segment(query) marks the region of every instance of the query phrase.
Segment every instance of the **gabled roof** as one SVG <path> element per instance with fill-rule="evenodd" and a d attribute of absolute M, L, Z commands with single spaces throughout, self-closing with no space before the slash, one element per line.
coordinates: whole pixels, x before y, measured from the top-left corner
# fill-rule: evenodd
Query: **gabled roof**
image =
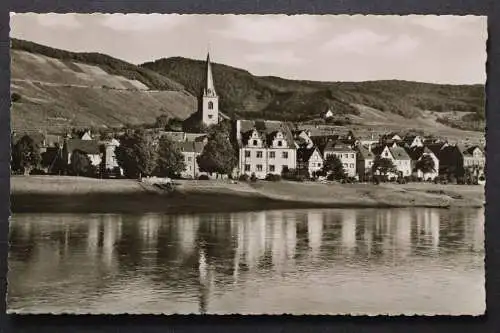
<path fill-rule="evenodd" d="M 435 156 L 439 157 L 445 144 L 446 143 L 440 142 L 435 142 L 437 143 L 433 143 L 425 145 L 425 147 L 426 147 L 433 152 Z"/>
<path fill-rule="evenodd" d="M 297 149 L 297 159 L 304 162 L 308 162 L 309 161 L 311 157 L 317 149 L 316 147 L 308 148 L 303 147 Z"/>
<path fill-rule="evenodd" d="M 283 134 L 284 138 L 287 142 L 288 148 L 295 148 L 293 135 L 291 129 L 289 125 L 283 122 L 278 121 L 256 120 L 239 120 L 240 126 L 240 133 L 242 138 L 243 144 L 246 144 L 245 137 L 247 141 L 249 136 L 255 129 L 257 131 L 262 139 L 266 141 L 265 144 L 269 146 L 272 142 L 268 140 L 274 139 L 274 138 L 278 131 L 279 131 Z"/>
<path fill-rule="evenodd" d="M 435 155 L 429 148 L 425 147 L 414 147 L 406 150 L 408 154 L 412 160 L 417 160 L 421 158 L 423 154 L 431 154 Z"/>
<path fill-rule="evenodd" d="M 478 146 L 470 146 L 466 147 L 459 145 L 457 145 L 464 156 L 472 156 L 474 151 L 477 149 L 479 149 L 484 155 L 484 151 Z"/>
<path fill-rule="evenodd" d="M 187 142 L 177 142 L 176 144 L 182 152 L 200 153 L 202 152 L 205 145 L 201 142 L 185 141 Z"/>
<path fill-rule="evenodd" d="M 358 145 L 357 148 L 359 155 L 363 158 L 361 159 L 368 160 L 373 159 L 375 158 L 375 154 L 373 152 L 366 148 L 362 145 Z"/>
<path fill-rule="evenodd" d="M 329 141 L 324 148 L 323 151 L 324 152 L 328 151 L 329 152 L 352 152 L 353 150 L 350 146 L 338 141 L 337 142 L 331 141 Z"/>
<path fill-rule="evenodd" d="M 395 160 L 408 160 L 412 159 L 410 157 L 405 150 L 401 147 L 393 147 L 395 148 L 390 147 L 389 149 L 392 155 Z"/>
<path fill-rule="evenodd" d="M 66 143 L 67 150 L 71 153 L 75 151 L 76 150 L 78 150 L 87 154 L 98 154 L 101 152 L 99 142 L 95 140 L 70 139 L 68 139 Z"/>

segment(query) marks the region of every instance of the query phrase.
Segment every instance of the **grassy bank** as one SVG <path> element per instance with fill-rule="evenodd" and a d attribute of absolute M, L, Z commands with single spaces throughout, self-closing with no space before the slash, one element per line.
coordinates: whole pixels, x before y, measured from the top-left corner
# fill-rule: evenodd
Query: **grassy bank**
<path fill-rule="evenodd" d="M 11 203 L 13 212 L 76 212 L 115 213 L 119 212 L 128 213 L 155 212 L 180 213 L 300 208 L 374 207 L 440 207 L 444 208 L 457 206 L 480 207 L 484 204 L 484 188 L 480 186 L 418 184 L 407 184 L 403 185 L 391 184 L 374 185 L 368 184 L 333 184 L 282 182 L 232 183 L 225 181 L 177 181 L 175 193 L 167 193 L 158 188 L 131 180 L 102 180 L 77 177 L 37 176 L 21 177 L 11 177 Z"/>

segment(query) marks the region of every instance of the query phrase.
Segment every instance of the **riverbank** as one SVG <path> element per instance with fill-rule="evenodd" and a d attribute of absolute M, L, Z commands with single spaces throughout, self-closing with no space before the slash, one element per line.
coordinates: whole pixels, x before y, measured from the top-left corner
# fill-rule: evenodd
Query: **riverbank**
<path fill-rule="evenodd" d="M 171 194 L 156 187 L 133 180 L 117 179 L 104 180 L 79 177 L 37 176 L 13 176 L 11 180 L 11 206 L 14 213 L 26 212 L 127 213 L 159 212 L 172 213 L 188 213 L 305 208 L 337 208 L 356 207 L 360 208 L 379 207 L 434 207 L 439 208 L 462 207 L 482 207 L 484 203 L 484 187 L 479 185 L 474 186 L 460 185 L 440 185 L 424 183 L 401 184 L 327 184 L 311 182 L 298 183 L 285 181 L 277 182 L 259 181 L 255 183 L 239 182 L 235 184 L 228 181 L 192 181 L 184 180 L 176 181 L 176 190 Z"/>

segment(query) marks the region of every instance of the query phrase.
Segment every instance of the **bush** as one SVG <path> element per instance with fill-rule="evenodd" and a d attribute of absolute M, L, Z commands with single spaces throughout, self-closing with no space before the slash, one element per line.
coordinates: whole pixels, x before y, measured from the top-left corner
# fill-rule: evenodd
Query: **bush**
<path fill-rule="evenodd" d="M 249 176 L 247 174 L 243 174 L 241 175 L 240 175 L 238 179 L 239 181 L 243 181 L 248 182 L 249 180 Z"/>
<path fill-rule="evenodd" d="M 268 181 L 272 181 L 276 182 L 277 181 L 281 181 L 281 176 L 277 174 L 267 174 L 265 180 Z"/>
<path fill-rule="evenodd" d="M 30 175 L 45 175 L 47 174 L 44 170 L 36 168 L 34 169 L 30 172 Z"/>
<path fill-rule="evenodd" d="M 209 179 L 208 175 L 200 175 L 198 178 L 198 180 L 209 180 L 210 178 Z"/>
<path fill-rule="evenodd" d="M 251 177 L 250 178 L 251 183 L 252 182 L 256 182 L 257 181 L 257 177 L 256 177 L 255 173 L 252 173 Z"/>

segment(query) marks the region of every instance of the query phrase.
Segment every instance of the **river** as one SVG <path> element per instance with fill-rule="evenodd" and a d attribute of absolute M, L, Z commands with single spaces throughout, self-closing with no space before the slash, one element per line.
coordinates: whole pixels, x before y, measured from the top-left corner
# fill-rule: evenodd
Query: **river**
<path fill-rule="evenodd" d="M 13 313 L 134 313 L 283 314 L 481 314 L 485 311 L 484 268 L 484 209 L 434 209 L 412 208 L 408 209 L 352 209 L 296 210 L 184 215 L 146 214 L 142 215 L 90 214 L 14 214 L 11 220 L 8 284 L 8 312 Z"/>

